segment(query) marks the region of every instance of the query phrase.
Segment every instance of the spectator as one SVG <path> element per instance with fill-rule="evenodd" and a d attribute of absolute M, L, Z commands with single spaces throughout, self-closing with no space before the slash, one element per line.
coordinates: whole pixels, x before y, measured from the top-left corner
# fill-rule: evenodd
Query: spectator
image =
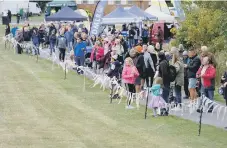
<path fill-rule="evenodd" d="M 134 37 L 136 33 L 135 32 L 133 28 L 131 27 L 130 26 L 129 32 L 128 34 L 130 35 L 128 37 L 129 45 L 130 50 L 135 44 L 135 42 Z"/>
<path fill-rule="evenodd" d="M 185 68 L 184 71 L 184 89 L 185 95 L 184 99 L 188 99 L 189 97 L 189 92 L 188 85 L 189 85 L 187 73 L 187 68 Z M 185 51 L 183 53 L 183 63 L 187 65 L 189 62 L 190 61 L 188 57 L 188 53 L 189 52 Z"/>
<path fill-rule="evenodd" d="M 99 69 L 100 65 L 99 67 L 102 57 L 103 59 L 104 53 L 104 48 L 103 48 L 101 43 L 100 41 L 96 41 L 96 42 L 92 50 L 90 58 L 92 63 L 92 67 L 97 73 L 97 69 Z"/>
<path fill-rule="evenodd" d="M 144 57 L 144 61 L 146 69 L 146 79 L 145 77 L 147 87 L 151 87 L 153 83 L 153 79 L 155 72 L 155 66 L 150 53 L 148 51 L 148 47 L 145 43 L 143 46 Z"/>
<path fill-rule="evenodd" d="M 11 23 L 11 19 L 12 15 L 10 10 L 9 9 L 7 14 L 9 19 L 9 23 Z"/>
<path fill-rule="evenodd" d="M 211 63 L 211 56 L 209 57 L 207 56 L 203 58 L 202 65 L 204 66 L 200 67 L 200 68 L 197 73 L 197 77 L 200 77 L 201 79 L 201 93 L 207 97 L 209 99 L 213 101 L 214 101 L 214 97 L 215 83 L 216 70 L 214 66 Z M 209 106 L 209 108 L 208 112 L 212 112 L 213 110 L 213 106 Z"/>
<path fill-rule="evenodd" d="M 189 87 L 188 85 L 190 96 L 191 102 L 193 103 L 197 97 L 196 88 L 197 79 L 196 78 L 196 73 L 200 67 L 201 63 L 201 62 L 195 50 L 196 49 L 190 49 L 188 55 L 190 59 L 190 62 L 187 64 L 185 64 L 185 68 L 187 68 L 187 74 L 189 82 Z"/>
<path fill-rule="evenodd" d="M 160 45 L 160 50 L 162 50 L 162 46 L 164 37 L 164 35 L 163 31 L 160 26 L 158 26 L 158 30 L 157 34 L 158 42 Z"/>
<path fill-rule="evenodd" d="M 149 45 L 148 48 L 147 52 L 148 51 L 150 53 L 152 60 L 153 61 L 155 70 L 158 70 L 156 68 L 158 65 L 158 58 L 157 53 L 152 45 Z"/>
<path fill-rule="evenodd" d="M 85 41 L 84 43 L 82 38 L 78 38 L 77 41 L 77 43 L 74 49 L 74 51 L 75 61 L 78 66 L 84 66 L 85 58 L 86 46 Z"/>
<path fill-rule="evenodd" d="M 51 56 L 54 51 L 55 53 L 55 47 L 57 38 L 56 35 L 55 30 L 52 30 L 52 31 L 49 37 L 50 47 L 50 54 Z"/>
<path fill-rule="evenodd" d="M 180 57 L 179 54 L 180 56 L 178 49 L 174 47 L 171 48 L 172 59 L 172 63 L 173 65 L 176 69 L 177 75 L 176 74 L 175 85 L 175 93 L 176 97 L 175 97 L 177 102 L 176 103 L 180 105 L 181 108 L 182 98 L 181 88 L 184 86 L 184 64 L 180 61 Z"/>
<path fill-rule="evenodd" d="M 96 36 L 94 35 L 91 36 L 91 41 L 94 46 L 96 42 Z"/>
<path fill-rule="evenodd" d="M 226 101 L 226 107 L 227 105 L 227 72 L 226 70 L 221 78 L 221 83 L 223 84 L 224 88 L 224 98 Z M 226 65 L 227 67 L 227 63 L 226 61 Z"/>
<path fill-rule="evenodd" d="M 136 25 L 136 23 L 133 28 L 134 28 L 135 35 L 134 36 L 134 41 L 135 43 L 133 44 L 137 45 L 139 39 L 140 33 L 139 29 Z M 142 40 L 142 39 L 141 38 L 141 40 Z"/>
<path fill-rule="evenodd" d="M 162 96 L 164 100 L 168 103 L 169 102 L 168 100 L 170 89 L 170 81 L 168 77 L 169 77 L 168 68 L 169 68 L 169 64 L 166 58 L 164 53 L 162 52 L 161 51 L 158 55 L 159 59 L 159 64 L 158 69 L 159 75 L 163 80 L 163 92 Z"/>
<path fill-rule="evenodd" d="M 146 75 L 146 69 L 145 65 L 144 60 L 143 48 L 140 46 L 136 46 L 135 48 L 137 53 L 135 58 L 133 59 L 134 63 L 134 64 L 136 67 L 139 73 L 139 77 L 137 78 L 135 82 L 136 88 L 136 92 L 138 93 L 143 89 L 145 81 Z"/>
<path fill-rule="evenodd" d="M 147 24 L 145 24 L 143 29 L 142 30 L 142 37 L 143 43 L 147 44 L 148 42 L 149 32 L 149 28 L 148 30 Z"/>
<path fill-rule="evenodd" d="M 14 38 L 16 36 L 16 32 L 18 29 L 18 28 L 15 24 L 11 30 L 11 32 Z"/>
<path fill-rule="evenodd" d="M 123 83 L 125 83 L 127 90 L 131 93 L 135 93 L 135 87 L 134 85 L 136 80 L 139 75 L 139 73 L 136 67 L 134 66 L 133 61 L 133 60 L 129 57 L 125 59 L 125 61 L 122 73 L 122 77 Z M 132 109 L 133 107 L 131 105 L 131 101 L 128 97 L 129 100 L 128 100 L 126 108 L 128 109 Z"/>
<path fill-rule="evenodd" d="M 72 30 L 70 26 L 68 26 L 68 31 L 66 31 L 65 35 L 67 42 L 68 53 L 72 50 L 73 46 L 73 39 L 74 35 Z"/>
<path fill-rule="evenodd" d="M 10 25 L 8 25 L 10 24 L 6 25 L 5 31 L 5 35 L 6 37 L 9 33 L 10 35 Z"/>
<path fill-rule="evenodd" d="M 63 29 L 60 33 L 60 35 L 57 39 L 56 41 L 56 45 L 60 52 L 59 56 L 59 60 L 62 62 L 64 62 L 65 58 L 65 54 L 67 46 L 67 41 L 65 37 L 64 38 L 64 33 Z"/>
<path fill-rule="evenodd" d="M 159 107 L 160 109 L 164 108 L 166 103 L 164 99 L 162 97 L 162 89 L 163 83 L 162 78 L 158 77 L 155 79 L 155 83 L 149 91 L 150 91 L 148 98 L 150 101 L 148 105 L 149 107 L 153 109 L 153 115 L 154 113 L 153 117 L 157 117 L 157 111 Z"/>
<path fill-rule="evenodd" d="M 142 47 L 143 46 L 143 42 L 142 38 L 139 38 L 137 43 L 136 46 L 141 46 Z"/>
<path fill-rule="evenodd" d="M 116 50 L 116 51 L 118 55 L 118 61 L 122 63 L 123 63 L 123 59 L 124 49 L 122 45 L 120 43 L 120 39 L 116 39 L 115 42 L 115 44 L 112 48 L 112 50 Z"/>
<path fill-rule="evenodd" d="M 35 54 L 35 55 L 39 54 L 38 55 L 40 54 L 39 49 L 40 41 L 40 37 L 38 33 L 38 29 L 36 28 L 34 28 L 32 34 L 32 41 L 34 46 L 33 50 L 34 48 Z"/>

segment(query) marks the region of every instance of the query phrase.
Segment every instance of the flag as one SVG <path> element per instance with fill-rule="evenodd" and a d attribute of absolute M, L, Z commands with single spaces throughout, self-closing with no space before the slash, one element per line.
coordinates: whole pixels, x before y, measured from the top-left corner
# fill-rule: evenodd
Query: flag
<path fill-rule="evenodd" d="M 94 35 L 97 36 L 99 35 L 99 31 L 102 20 L 104 14 L 105 6 L 106 6 L 108 1 L 106 0 L 101 0 L 97 3 L 95 11 L 93 15 L 93 18 L 90 31 L 90 36 Z"/>

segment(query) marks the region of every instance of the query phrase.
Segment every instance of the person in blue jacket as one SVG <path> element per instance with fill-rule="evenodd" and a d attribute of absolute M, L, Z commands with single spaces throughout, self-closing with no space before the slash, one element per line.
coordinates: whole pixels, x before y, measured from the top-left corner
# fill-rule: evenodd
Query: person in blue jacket
<path fill-rule="evenodd" d="M 74 51 L 75 61 L 78 66 L 84 66 L 85 58 L 86 49 L 86 45 L 82 40 L 82 38 L 77 38 L 77 43 L 74 48 Z"/>
<path fill-rule="evenodd" d="M 16 25 L 12 27 L 14 28 L 11 29 L 11 32 L 14 38 L 16 36 L 16 32 L 18 29 L 18 27 Z"/>
<path fill-rule="evenodd" d="M 38 32 L 38 29 L 37 28 L 33 28 L 32 37 L 32 41 L 34 46 L 33 50 L 34 48 L 35 55 L 40 54 L 39 51 L 40 40 L 40 36 Z"/>
<path fill-rule="evenodd" d="M 67 44 L 68 52 L 70 52 L 73 48 L 73 42 L 74 34 L 72 29 L 70 28 L 72 27 L 68 27 L 68 31 L 65 33 L 66 41 L 67 39 Z"/>

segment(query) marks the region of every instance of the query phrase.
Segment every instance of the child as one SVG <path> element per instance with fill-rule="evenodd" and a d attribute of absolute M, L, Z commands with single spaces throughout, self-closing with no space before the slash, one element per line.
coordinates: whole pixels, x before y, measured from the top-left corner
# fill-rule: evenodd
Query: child
<path fill-rule="evenodd" d="M 124 83 L 126 84 L 126 88 L 128 88 L 129 93 L 135 93 L 135 86 L 134 86 L 136 78 L 139 76 L 139 73 L 136 67 L 134 66 L 133 61 L 130 57 L 129 57 L 125 59 L 125 64 L 123 68 L 122 74 L 122 78 L 123 82 Z M 126 107 L 128 109 L 132 109 L 133 107 L 131 105 L 131 101 L 129 98 L 129 100 Z"/>
<path fill-rule="evenodd" d="M 162 97 L 162 87 L 163 81 L 161 77 L 157 77 L 155 80 L 155 82 L 153 86 L 151 87 L 148 98 L 150 101 L 148 105 L 149 107 L 153 109 L 154 117 L 157 117 L 157 109 L 160 108 L 160 109 L 164 108 L 166 103 L 164 99 Z"/>

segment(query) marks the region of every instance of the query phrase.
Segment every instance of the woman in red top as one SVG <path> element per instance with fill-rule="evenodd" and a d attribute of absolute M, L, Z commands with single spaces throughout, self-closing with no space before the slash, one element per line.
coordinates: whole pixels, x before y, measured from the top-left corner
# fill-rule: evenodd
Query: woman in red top
<path fill-rule="evenodd" d="M 199 69 L 197 73 L 197 77 L 200 77 L 201 79 L 201 94 L 205 95 L 208 98 L 213 101 L 214 99 L 215 82 L 216 73 L 216 69 L 215 69 L 214 65 L 210 64 L 212 63 L 211 61 L 211 57 L 205 56 L 207 57 L 203 57 L 202 62 L 201 60 L 203 66 Z M 213 108 L 214 107 L 210 107 L 209 113 L 210 112 L 212 112 Z"/>
<path fill-rule="evenodd" d="M 96 41 L 94 48 L 92 50 L 90 58 L 92 63 L 92 66 L 95 71 L 98 71 L 96 70 L 100 68 L 99 67 L 102 57 L 103 59 L 104 53 L 104 48 L 103 48 L 101 43 L 100 41 Z"/>

